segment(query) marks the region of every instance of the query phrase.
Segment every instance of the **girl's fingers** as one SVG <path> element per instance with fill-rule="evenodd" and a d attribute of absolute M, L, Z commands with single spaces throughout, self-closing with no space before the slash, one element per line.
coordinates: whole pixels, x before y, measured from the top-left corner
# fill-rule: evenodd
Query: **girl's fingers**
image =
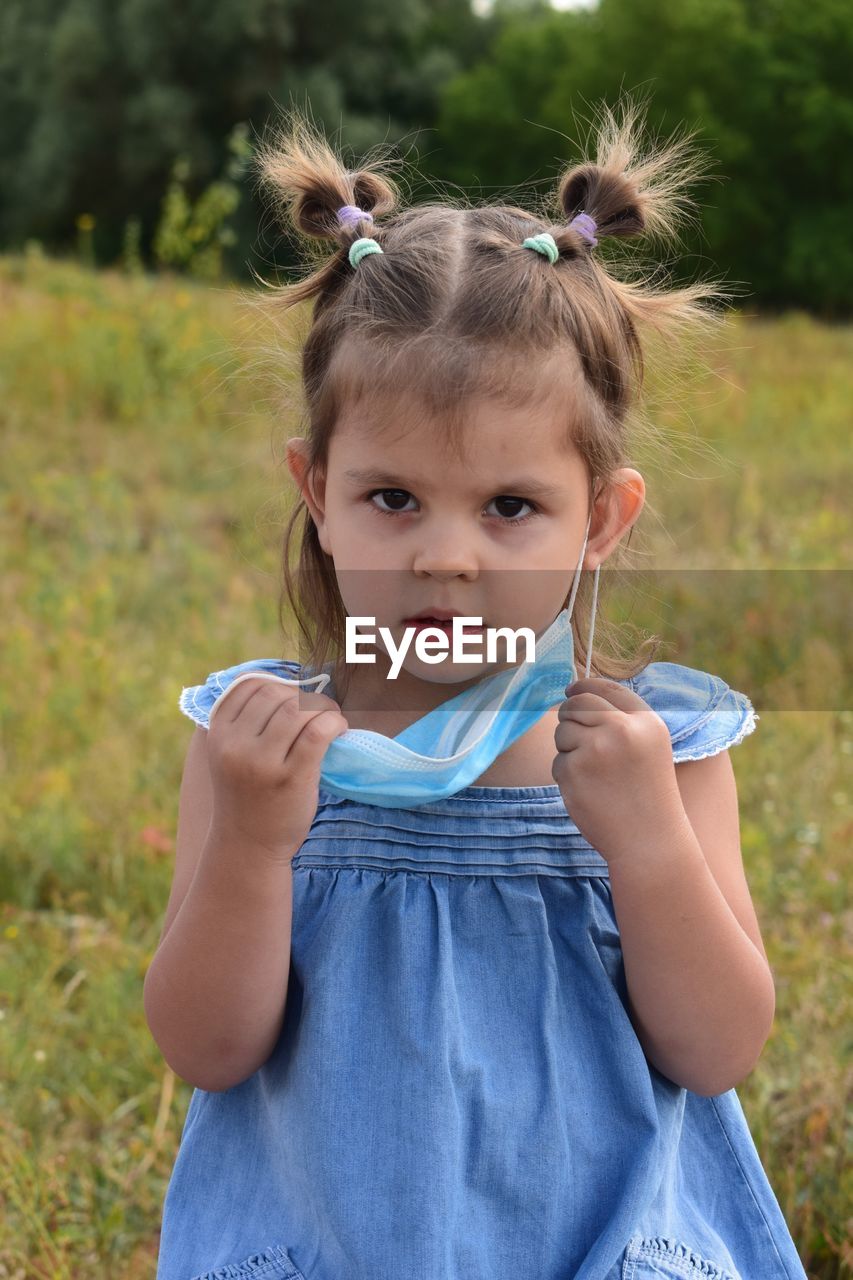
<path fill-rule="evenodd" d="M 644 709 L 647 704 L 637 693 L 614 681 L 603 677 L 586 677 L 577 680 L 567 687 L 567 698 L 570 702 L 582 695 L 584 702 L 588 700 L 587 695 L 592 695 L 597 699 L 608 703 L 614 707 L 627 713 Z M 568 695 L 568 689 L 573 691 Z"/>
<path fill-rule="evenodd" d="M 241 714 L 252 699 L 269 684 L 278 684 L 280 688 L 298 690 L 298 686 L 287 686 L 282 680 L 268 673 L 250 672 L 238 676 L 212 706 L 208 719 L 208 728 L 212 726 L 214 719 L 222 710 L 226 720 L 233 723 Z M 223 710 L 226 703 L 228 707 Z"/>
<path fill-rule="evenodd" d="M 581 745 L 585 728 L 582 724 L 569 721 L 561 721 L 556 730 L 554 737 L 556 749 L 560 752 L 572 751 Z"/>
<path fill-rule="evenodd" d="M 274 727 L 278 731 L 283 723 L 294 722 L 287 735 L 289 744 L 298 732 L 300 717 L 338 704 L 325 695 L 307 691 L 295 685 L 287 685 L 276 677 L 271 679 L 259 678 L 255 672 L 239 678 L 227 689 L 226 694 L 240 681 L 245 679 L 246 685 L 234 696 L 232 706 L 222 713 L 231 724 L 239 723 L 236 730 L 248 737 L 257 737 L 266 732 L 276 716 Z M 213 707 L 213 713 L 218 710 L 224 698 Z M 211 713 L 208 724 L 214 719 Z M 286 718 L 282 723 L 282 715 Z"/>
<path fill-rule="evenodd" d="M 347 722 L 340 712 L 331 707 L 319 711 L 302 725 L 295 739 L 289 747 L 283 762 L 287 765 L 289 777 L 294 780 L 304 776 L 312 779 L 316 778 L 318 759 L 322 758 L 331 742 L 348 728 Z"/>
<path fill-rule="evenodd" d="M 590 725 L 602 723 L 614 714 L 615 708 L 610 702 L 586 693 L 574 694 L 559 705 L 558 716 L 560 722 L 574 722 Z"/>

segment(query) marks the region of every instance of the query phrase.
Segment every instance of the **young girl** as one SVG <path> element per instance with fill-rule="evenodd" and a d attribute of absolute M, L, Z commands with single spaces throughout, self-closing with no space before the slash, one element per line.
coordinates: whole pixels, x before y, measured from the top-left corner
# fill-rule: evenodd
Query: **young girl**
<path fill-rule="evenodd" d="M 196 724 L 182 783 L 175 878 L 160 944 L 144 984 L 147 1021 L 170 1066 L 195 1086 L 165 1201 L 157 1280 L 805 1280 L 805 1274 L 734 1090 L 756 1064 L 772 1026 L 775 990 L 740 858 L 736 789 L 728 750 L 756 727 L 751 701 L 711 673 L 641 655 L 612 657 L 592 647 L 599 573 L 644 506 L 643 477 L 626 463 L 643 355 L 637 331 L 647 322 L 666 338 L 706 322 L 707 283 L 670 291 L 619 279 L 600 259 L 605 238 L 672 231 L 678 191 L 696 169 L 682 139 L 639 158 L 630 107 L 620 123 L 607 111 L 595 157 L 563 175 L 553 218 L 509 206 L 458 207 L 436 201 L 397 211 L 395 185 L 372 164 L 352 173 L 304 119 L 261 151 L 261 166 L 300 230 L 335 246 L 316 273 L 274 295 L 285 305 L 316 299 L 301 362 L 310 433 L 288 441 L 288 464 L 300 496 L 285 544 L 285 584 L 309 650 L 305 660 L 250 659 L 183 690 L 179 706 Z M 535 636 L 535 658 L 472 646 L 470 640 L 525 627 Z M 456 615 L 468 620 L 465 653 L 446 651 Z M 298 583 L 287 568 L 294 521 L 301 520 Z M 346 620 L 360 620 L 360 661 L 346 646 Z"/>

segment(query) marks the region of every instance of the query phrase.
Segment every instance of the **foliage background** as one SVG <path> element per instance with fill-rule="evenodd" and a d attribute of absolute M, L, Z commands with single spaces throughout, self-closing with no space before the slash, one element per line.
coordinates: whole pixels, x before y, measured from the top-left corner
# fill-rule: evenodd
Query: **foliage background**
<path fill-rule="evenodd" d="M 831 318 L 849 317 L 853 290 L 853 247 L 849 234 L 853 196 L 853 81 L 853 31 L 848 0 L 603 0 L 589 8 L 555 11 L 543 0 L 503 0 L 483 11 L 462 0 L 324 0 L 321 14 L 309 0 L 21 0 L 5 0 L 0 18 L 0 246 L 20 250 L 31 237 L 58 253 L 75 249 L 80 215 L 92 218 L 93 254 L 99 264 L 113 264 L 136 235 L 143 263 L 156 263 L 157 227 L 178 164 L 190 204 L 216 183 L 235 181 L 238 198 L 223 251 L 227 274 L 247 278 L 250 265 L 291 265 L 291 251 L 269 224 L 255 190 L 234 175 L 233 161 L 288 104 L 310 102 L 314 116 L 354 154 L 386 142 L 411 164 L 412 198 L 424 193 L 414 167 L 430 182 L 457 183 L 488 195 L 526 181 L 549 182 L 571 142 L 583 143 L 592 104 L 642 86 L 650 92 L 649 126 L 666 134 L 685 124 L 713 159 L 716 181 L 702 189 L 702 216 L 674 267 L 688 276 L 705 257 L 750 289 L 762 311 L 795 307 Z"/>

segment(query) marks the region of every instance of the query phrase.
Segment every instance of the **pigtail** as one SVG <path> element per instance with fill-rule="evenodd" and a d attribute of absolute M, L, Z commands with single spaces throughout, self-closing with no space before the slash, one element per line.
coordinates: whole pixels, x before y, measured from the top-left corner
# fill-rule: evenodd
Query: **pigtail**
<path fill-rule="evenodd" d="M 373 159 L 367 157 L 356 171 L 349 170 L 319 130 L 295 108 L 284 125 L 269 129 L 258 145 L 253 162 L 259 186 L 273 208 L 277 222 L 296 237 L 311 260 L 307 277 L 285 286 L 267 286 L 275 289 L 276 303 L 288 308 L 306 299 L 317 298 L 322 305 L 330 301 L 346 278 L 353 274 L 346 257 L 353 241 L 367 235 L 382 243 L 382 229 L 377 220 L 395 211 L 399 202 L 398 188 L 385 169 L 393 162 L 382 156 L 379 147 Z M 347 205 L 358 207 L 373 216 L 342 225 L 337 210 Z M 328 241 L 337 245 L 338 252 L 328 257 Z"/>
<path fill-rule="evenodd" d="M 654 275 L 636 265 L 633 279 L 628 278 L 629 261 L 622 255 L 618 264 L 606 255 L 606 241 L 621 238 L 639 238 L 680 243 L 682 225 L 696 223 L 698 205 L 688 190 L 701 177 L 707 177 L 708 156 L 692 146 L 695 132 L 678 131 L 664 143 L 642 147 L 637 128 L 644 111 L 643 104 L 628 97 L 621 100 L 621 119 L 605 102 L 594 128 L 595 154 L 570 167 L 561 175 L 551 203 L 565 223 L 550 229 L 562 259 L 587 260 L 597 279 L 600 300 L 610 314 L 611 323 L 621 331 L 630 355 L 638 387 L 644 380 L 644 359 L 640 333 L 647 326 L 671 345 L 707 340 L 725 318 L 722 308 L 735 291 L 718 280 L 700 281 L 676 288 L 654 284 Z M 578 215 L 593 219 L 597 245 L 592 244 Z"/>
<path fill-rule="evenodd" d="M 569 222 L 582 210 L 594 218 L 599 239 L 647 235 L 665 241 L 679 239 L 679 223 L 695 219 L 696 202 L 687 190 L 707 171 L 708 157 L 692 147 L 693 133 L 677 133 L 665 143 L 642 152 L 636 129 L 643 108 L 628 97 L 623 101 L 621 122 L 607 105 L 603 103 L 601 119 L 596 129 L 596 156 L 594 162 L 588 159 L 566 171 L 559 181 L 556 197 L 561 212 Z"/>

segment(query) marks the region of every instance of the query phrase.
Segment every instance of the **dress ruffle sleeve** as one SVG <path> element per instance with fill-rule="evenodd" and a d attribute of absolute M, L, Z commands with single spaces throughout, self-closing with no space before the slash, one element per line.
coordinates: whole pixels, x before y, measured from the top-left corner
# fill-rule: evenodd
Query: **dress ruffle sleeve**
<path fill-rule="evenodd" d="M 733 689 L 720 677 L 704 671 L 672 662 L 658 661 L 650 664 L 641 672 L 627 681 L 628 686 L 642 697 L 665 722 L 670 731 L 675 762 L 699 759 L 716 754 L 738 743 L 755 729 L 759 717 L 747 695 Z"/>
<path fill-rule="evenodd" d="M 178 701 L 179 709 L 199 726 L 209 728 L 210 716 L 214 706 L 226 690 L 242 675 L 253 674 L 263 675 L 268 678 L 300 679 L 300 663 L 285 660 L 261 658 L 249 661 L 209 674 L 203 684 L 183 688 Z"/>

